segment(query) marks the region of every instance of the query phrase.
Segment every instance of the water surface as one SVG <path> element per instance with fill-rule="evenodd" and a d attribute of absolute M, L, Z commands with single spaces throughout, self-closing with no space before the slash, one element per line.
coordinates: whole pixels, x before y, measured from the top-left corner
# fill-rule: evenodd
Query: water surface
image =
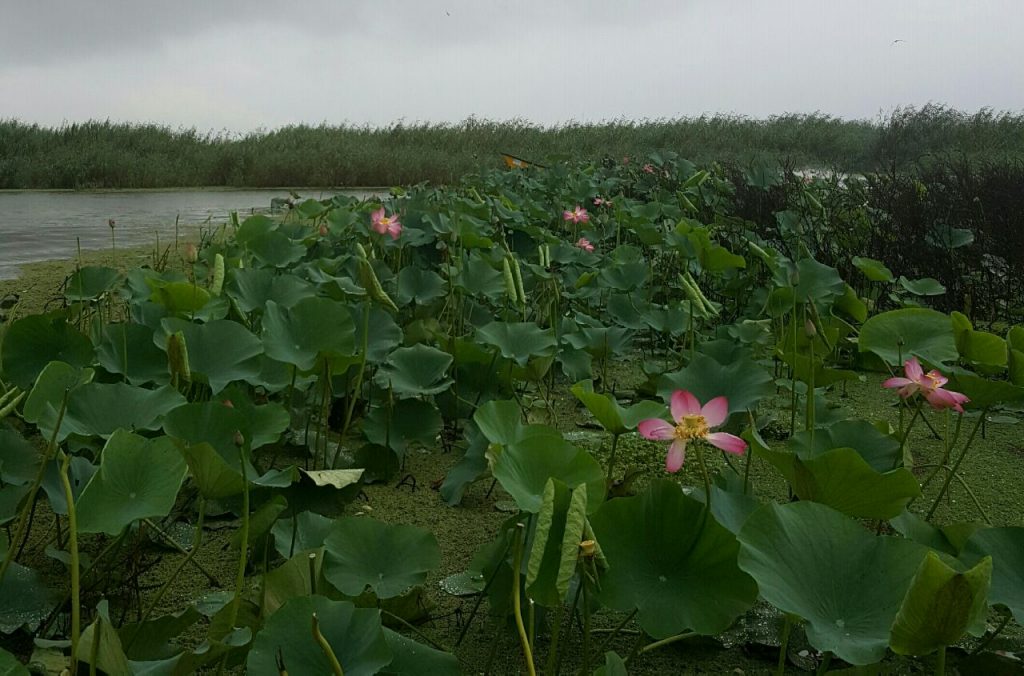
<path fill-rule="evenodd" d="M 101 192 L 0 191 L 0 279 L 10 279 L 18 276 L 18 266 L 29 262 L 74 257 L 78 239 L 83 250 L 110 248 L 111 242 L 110 219 L 115 221 L 114 234 L 118 248 L 154 244 L 158 233 L 161 242 L 173 242 L 176 217 L 182 226 L 225 222 L 233 210 L 243 218 L 255 209 L 269 209 L 272 197 L 288 197 L 286 190 L 188 190 Z M 307 190 L 299 191 L 303 197 L 320 198 L 342 193 L 363 197 L 375 193 L 367 190 Z"/>

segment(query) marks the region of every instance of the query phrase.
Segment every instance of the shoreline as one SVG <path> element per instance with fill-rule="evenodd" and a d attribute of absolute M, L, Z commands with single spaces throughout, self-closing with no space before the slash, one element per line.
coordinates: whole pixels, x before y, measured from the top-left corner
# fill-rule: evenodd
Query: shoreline
<path fill-rule="evenodd" d="M 68 276 L 74 272 L 79 264 L 78 255 L 67 258 L 57 258 L 27 263 L 18 267 L 19 273 L 17 277 L 9 279 L 0 279 L 0 301 L 14 294 L 19 298 L 15 308 L 0 311 L 0 326 L 24 316 L 46 312 L 50 305 L 61 302 L 60 286 Z M 83 266 L 108 266 L 125 273 L 154 258 L 155 244 L 117 249 L 116 254 L 108 249 L 81 250 L 81 262 Z M 179 246 L 189 243 L 198 244 L 198 231 L 190 229 L 179 239 Z M 172 268 L 175 264 L 174 245 L 172 241 L 168 257 Z M 11 313 L 16 307 L 16 314 Z"/>

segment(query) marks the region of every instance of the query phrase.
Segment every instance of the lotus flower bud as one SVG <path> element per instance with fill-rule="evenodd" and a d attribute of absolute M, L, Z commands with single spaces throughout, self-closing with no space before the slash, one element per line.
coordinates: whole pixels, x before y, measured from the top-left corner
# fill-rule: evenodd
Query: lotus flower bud
<path fill-rule="evenodd" d="M 592 558 L 596 552 L 596 541 L 589 538 L 588 540 L 582 541 L 579 546 L 581 555 L 586 558 Z"/>
<path fill-rule="evenodd" d="M 808 338 L 812 338 L 817 335 L 817 331 L 814 322 L 809 318 L 805 320 L 805 332 Z"/>
<path fill-rule="evenodd" d="M 198 258 L 198 250 L 195 244 L 191 243 L 187 243 L 184 249 L 184 259 L 187 263 L 192 264 L 197 262 Z"/>
<path fill-rule="evenodd" d="M 179 331 L 169 335 L 168 334 L 166 348 L 168 359 L 169 368 L 172 378 L 172 382 L 187 381 L 191 381 L 191 375 L 187 350 L 185 339 L 183 332 Z"/>
<path fill-rule="evenodd" d="M 225 263 L 223 255 L 220 253 L 215 254 L 213 278 L 210 291 L 213 296 L 219 296 L 222 290 L 225 277 Z"/>

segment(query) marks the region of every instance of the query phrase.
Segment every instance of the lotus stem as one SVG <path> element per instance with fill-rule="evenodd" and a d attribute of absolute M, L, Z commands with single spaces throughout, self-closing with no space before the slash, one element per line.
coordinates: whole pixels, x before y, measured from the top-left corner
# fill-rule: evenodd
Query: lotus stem
<path fill-rule="evenodd" d="M 317 595 L 317 575 L 316 571 L 317 553 L 312 551 L 308 556 L 308 567 L 310 579 L 310 595 Z"/>
<path fill-rule="evenodd" d="M 49 440 L 45 453 L 27 496 L 26 501 L 19 514 L 18 525 L 14 535 L 10 540 L 9 546 L 0 567 L 0 583 L 4 578 L 6 572 L 13 560 L 16 552 L 20 551 L 19 543 L 23 543 L 30 520 L 30 514 L 34 507 L 37 495 L 47 467 L 57 447 L 57 438 L 67 407 L 70 390 L 65 389 L 63 398 L 54 429 Z"/>
<path fill-rule="evenodd" d="M 502 567 L 499 563 L 494 569 L 489 576 L 475 603 L 465 624 L 455 644 L 457 648 L 464 639 L 478 611 L 481 604 L 488 591 L 493 584 Z M 506 541 L 506 545 L 498 561 L 504 561 L 511 543 Z"/>
<path fill-rule="evenodd" d="M 151 602 L 149 606 L 139 621 L 140 630 L 133 633 L 125 646 L 125 653 L 129 652 L 141 632 L 141 625 L 147 621 L 156 607 L 168 590 L 173 582 L 177 579 L 181 572 L 193 559 L 201 545 L 204 525 L 206 504 L 205 499 L 200 497 L 196 527 L 191 548 L 169 577 L 165 581 Z M 147 523 L 157 531 L 162 532 L 147 519 Z M 201 571 L 209 577 L 205 570 L 199 567 Z M 168 536 L 168 541 L 172 541 Z"/>
<path fill-rule="evenodd" d="M 367 360 L 369 327 L 371 304 L 369 298 L 365 302 L 363 317 L 363 335 L 361 355 L 355 385 L 346 411 L 346 415 L 338 442 L 338 446 L 333 456 L 330 467 L 334 468 L 350 426 L 356 402 L 361 392 L 363 376 Z"/>
<path fill-rule="evenodd" d="M 776 676 L 784 676 L 785 668 L 787 658 L 788 644 L 792 626 L 792 617 L 786 612 L 782 634 L 779 654 L 776 671 Z"/>
<path fill-rule="evenodd" d="M 239 447 L 240 469 L 243 481 L 242 504 L 242 521 L 240 533 L 240 551 L 235 583 L 235 593 L 230 614 L 229 630 L 233 628 L 236 621 L 243 591 L 247 559 L 250 519 L 249 520 L 250 502 L 249 486 L 247 475 L 244 445 Z"/>
<path fill-rule="evenodd" d="M 70 669 L 73 676 L 77 673 L 81 622 L 80 589 L 80 564 L 77 534 L 77 517 L 72 488 L 68 475 L 69 471 L 71 455 L 66 453 L 61 461 L 60 476 L 68 511 L 68 528 L 69 532 L 68 543 L 70 558 L 71 614 L 71 664 Z"/>
<path fill-rule="evenodd" d="M 954 475 L 957 473 L 970 448 L 976 434 L 986 416 L 989 408 L 985 407 L 982 411 L 976 424 L 951 470 L 947 474 L 947 476 L 941 488 L 925 518 L 926 520 L 930 520 L 934 514 L 942 498 L 947 491 Z"/>
<path fill-rule="evenodd" d="M 822 661 L 819 665 L 815 675 L 819 676 L 824 676 L 828 671 L 833 655 L 832 651 L 826 651 L 822 657 Z"/>
<path fill-rule="evenodd" d="M 618 440 L 620 435 L 618 434 L 613 434 L 610 454 L 608 462 L 608 468 L 607 472 L 606 481 L 610 486 L 612 480 Z"/>
<path fill-rule="evenodd" d="M 936 676 L 944 676 L 945 672 L 946 652 L 946 646 L 944 644 L 938 648 L 936 660 L 935 672 Z"/>
<path fill-rule="evenodd" d="M 514 617 L 529 676 L 536 676 L 532 652 L 523 620 L 521 604 L 521 577 L 520 572 L 522 560 L 525 525 L 521 522 L 516 524 L 515 529 L 513 575 L 513 589 L 512 587 Z"/>
<path fill-rule="evenodd" d="M 342 667 L 329 643 L 319 630 L 319 623 L 317 614 L 313 612 L 311 622 L 311 631 L 314 639 L 326 657 L 330 665 L 333 676 L 345 676 Z"/>
<path fill-rule="evenodd" d="M 698 635 L 696 632 L 682 632 L 682 633 L 659 640 L 648 644 L 642 647 L 638 652 L 638 654 L 642 654 L 676 642 L 694 637 Z"/>

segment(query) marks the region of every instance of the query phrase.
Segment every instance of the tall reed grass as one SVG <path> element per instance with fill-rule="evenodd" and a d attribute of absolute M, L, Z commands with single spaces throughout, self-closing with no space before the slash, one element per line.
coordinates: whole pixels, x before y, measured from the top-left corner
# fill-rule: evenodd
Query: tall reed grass
<path fill-rule="evenodd" d="M 213 186 L 357 186 L 451 181 L 469 173 L 499 165 L 502 151 L 543 163 L 561 157 L 585 160 L 636 158 L 657 150 L 672 150 L 696 162 L 744 163 L 756 160 L 852 172 L 865 172 L 925 161 L 933 157 L 996 160 L 1024 158 L 1024 114 L 983 110 L 971 114 L 933 105 L 903 109 L 877 121 L 848 121 L 821 114 L 778 116 L 763 120 L 724 115 L 693 118 L 538 126 L 519 119 L 501 122 L 471 118 L 457 124 L 397 123 L 382 127 L 299 125 L 241 135 L 169 128 L 157 125 L 91 121 L 50 128 L 9 119 L 0 121 L 0 188 L 139 188 Z"/>

